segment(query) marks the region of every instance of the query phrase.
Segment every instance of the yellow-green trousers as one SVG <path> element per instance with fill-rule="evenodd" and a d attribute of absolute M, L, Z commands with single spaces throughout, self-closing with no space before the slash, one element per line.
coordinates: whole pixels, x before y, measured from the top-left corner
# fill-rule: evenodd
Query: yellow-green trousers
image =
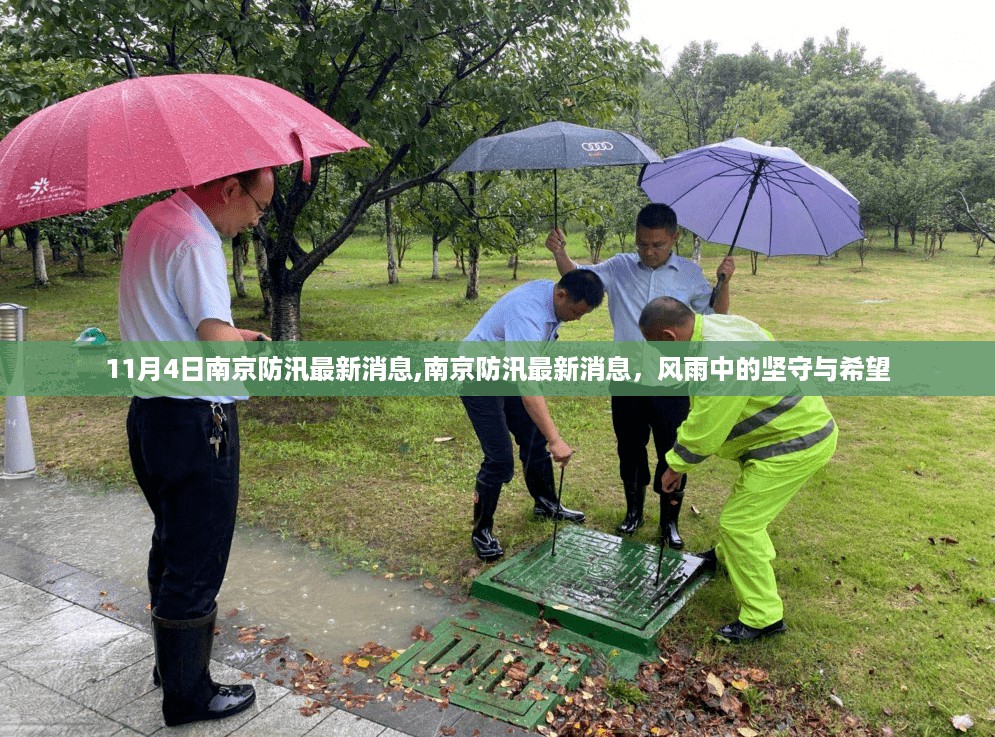
<path fill-rule="evenodd" d="M 838 429 L 832 435 L 810 448 L 761 461 L 750 460 L 741 465 L 741 472 L 721 513 L 719 521 L 720 531 L 716 550 L 717 558 L 726 568 L 740 608 L 738 620 L 753 628 L 762 628 L 783 619 L 783 604 L 778 594 L 772 562 L 776 553 L 767 531 L 770 524 L 811 476 L 828 462 L 836 448 Z"/>

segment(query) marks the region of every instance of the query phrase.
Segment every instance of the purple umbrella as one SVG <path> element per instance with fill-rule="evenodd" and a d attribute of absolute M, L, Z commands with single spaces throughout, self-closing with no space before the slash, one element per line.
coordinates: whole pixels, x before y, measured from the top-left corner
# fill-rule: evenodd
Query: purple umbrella
<path fill-rule="evenodd" d="M 730 245 L 730 255 L 736 246 L 768 255 L 829 255 L 851 242 L 863 238 L 858 201 L 840 182 L 823 170 L 807 163 L 789 148 L 760 145 L 743 138 L 733 139 L 681 152 L 660 162 L 647 164 L 639 183 L 651 201 L 669 204 L 677 214 L 679 224 L 708 241 Z"/>

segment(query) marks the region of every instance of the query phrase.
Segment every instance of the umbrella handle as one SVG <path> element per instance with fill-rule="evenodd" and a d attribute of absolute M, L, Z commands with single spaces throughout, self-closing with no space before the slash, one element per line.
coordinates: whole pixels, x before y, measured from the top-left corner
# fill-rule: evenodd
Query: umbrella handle
<path fill-rule="evenodd" d="M 719 274 L 716 286 L 713 289 L 710 298 L 709 303 L 709 307 L 714 308 L 714 305 L 717 300 L 720 293 L 723 282 L 725 278 L 725 274 Z"/>

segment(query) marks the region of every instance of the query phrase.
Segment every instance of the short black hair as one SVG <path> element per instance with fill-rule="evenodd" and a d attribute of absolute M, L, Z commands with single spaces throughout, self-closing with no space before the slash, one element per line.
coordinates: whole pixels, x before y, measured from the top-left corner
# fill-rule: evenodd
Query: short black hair
<path fill-rule="evenodd" d="M 642 311 L 638 323 L 640 330 L 644 332 L 648 327 L 661 328 L 675 328 L 684 326 L 695 320 L 695 313 L 684 303 L 674 298 L 665 296 L 656 298 L 646 305 Z"/>
<path fill-rule="evenodd" d="M 650 203 L 642 208 L 637 215 L 636 223 L 637 227 L 642 227 L 652 229 L 666 229 L 672 232 L 676 232 L 678 226 L 676 213 L 670 206 L 662 203 Z"/>
<path fill-rule="evenodd" d="M 578 268 L 572 270 L 561 277 L 556 286 L 565 289 L 573 302 L 585 301 L 591 308 L 596 308 L 602 303 L 604 296 L 604 286 L 599 276 L 591 270 Z"/>

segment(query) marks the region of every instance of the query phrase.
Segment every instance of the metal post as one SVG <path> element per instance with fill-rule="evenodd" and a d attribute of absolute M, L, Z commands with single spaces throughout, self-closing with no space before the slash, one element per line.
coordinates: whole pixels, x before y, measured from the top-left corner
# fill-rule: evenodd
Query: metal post
<path fill-rule="evenodd" d="M 1 479 L 27 478 L 35 475 L 36 464 L 25 397 L 21 396 L 7 396 L 5 406 L 4 463 Z M 0 303 L 0 341 L 21 342 L 25 341 L 25 332 L 27 307 L 11 303 Z M 7 386 L 13 384 L 16 375 L 23 370 L 23 360 L 19 352 L 13 352 L 9 360 L 3 362 L 2 370 Z"/>

